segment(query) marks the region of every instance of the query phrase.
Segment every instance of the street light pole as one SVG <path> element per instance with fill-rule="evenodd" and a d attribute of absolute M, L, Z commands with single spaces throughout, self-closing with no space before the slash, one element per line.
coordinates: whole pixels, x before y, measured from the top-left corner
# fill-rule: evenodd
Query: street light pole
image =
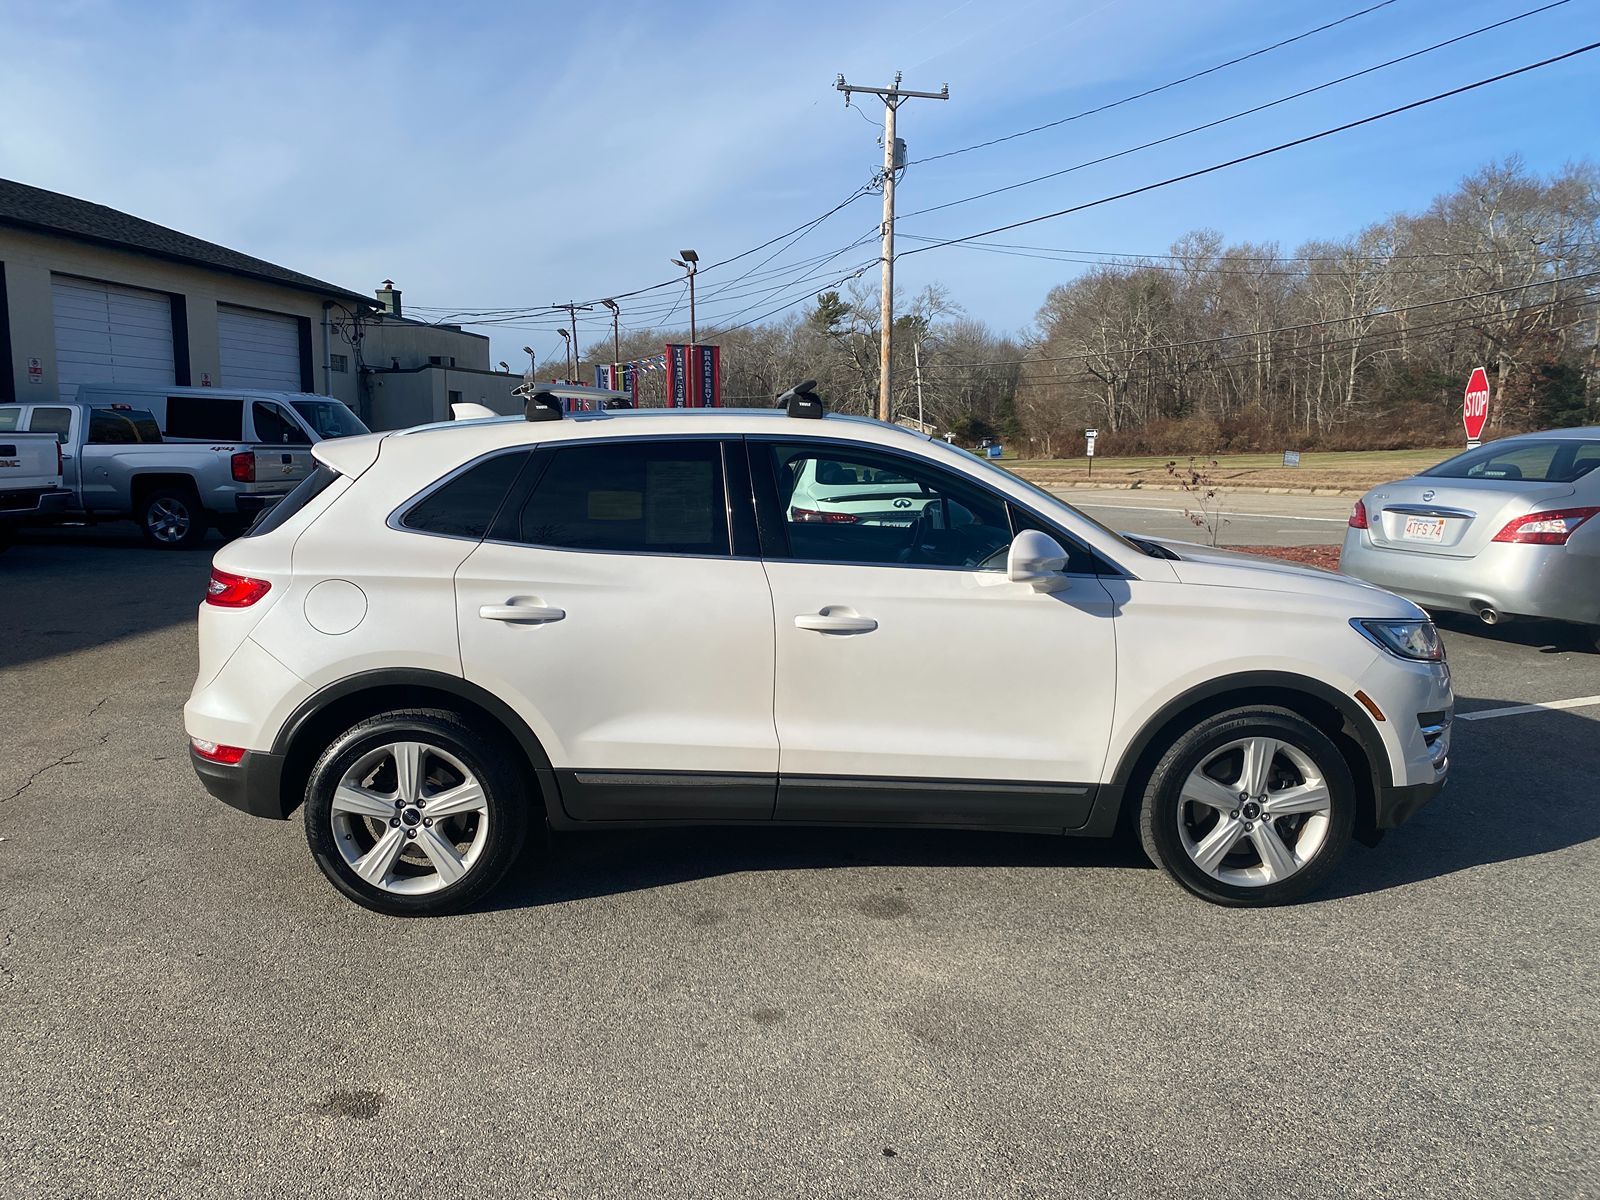
<path fill-rule="evenodd" d="M 601 304 L 612 312 L 613 324 L 614 357 L 612 367 L 612 378 L 611 382 L 614 389 L 620 389 L 620 308 L 614 299 L 603 299 Z"/>
<path fill-rule="evenodd" d="M 673 263 L 685 269 L 688 283 L 690 334 L 685 395 L 686 401 L 698 394 L 698 366 L 695 351 L 697 343 L 697 334 L 695 312 L 695 276 L 697 272 L 698 257 L 697 252 L 691 249 L 680 250 L 681 257 L 672 259 Z"/>
<path fill-rule="evenodd" d="M 565 328 L 556 330 L 563 339 L 566 355 L 566 362 L 567 366 L 566 373 L 569 383 L 574 372 L 573 368 L 572 337 Z"/>

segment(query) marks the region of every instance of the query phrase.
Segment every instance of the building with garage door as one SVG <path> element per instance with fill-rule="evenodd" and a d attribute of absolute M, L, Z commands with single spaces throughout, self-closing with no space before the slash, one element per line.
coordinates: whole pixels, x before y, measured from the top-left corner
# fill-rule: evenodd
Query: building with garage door
<path fill-rule="evenodd" d="M 362 405 L 359 365 L 346 332 L 378 307 L 374 299 L 110 208 L 12 181 L 0 180 L 0 402 L 73 395 L 81 382 L 269 388 L 330 394 L 359 410 Z"/>

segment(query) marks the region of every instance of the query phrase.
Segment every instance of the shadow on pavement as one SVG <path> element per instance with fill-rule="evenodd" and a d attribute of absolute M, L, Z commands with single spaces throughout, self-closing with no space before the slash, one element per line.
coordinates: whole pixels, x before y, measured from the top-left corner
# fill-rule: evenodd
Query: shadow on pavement
<path fill-rule="evenodd" d="M 1457 721 L 1452 734 L 1450 781 L 1445 790 L 1407 824 L 1389 832 L 1379 846 L 1369 851 L 1355 847 L 1320 898 L 1380 891 L 1489 864 L 1537 856 L 1576 846 L 1600 837 L 1600 807 L 1595 804 L 1595 780 L 1600 771 L 1600 722 L 1575 712 L 1546 710 L 1476 722 Z M 1458 696 L 1458 712 L 1514 706 L 1520 701 Z"/>
<path fill-rule="evenodd" d="M 923 867 L 1052 868 L 1095 867 L 1152 869 L 1138 845 L 1122 839 L 1083 839 L 984 831 L 769 827 L 715 827 L 560 834 L 551 836 L 549 847 L 532 851 L 528 868 L 495 892 L 487 907 L 503 909 L 542 905 L 652 889 L 732 873 L 777 870 L 812 870 L 868 866 Z"/>
<path fill-rule="evenodd" d="M 224 543 L 213 534 L 198 550 L 165 551 L 146 548 L 133 526 L 107 526 L 24 531 L 0 558 L 0 668 L 7 668 L 75 653 L 164 628 L 193 623 L 209 573 L 211 557 Z"/>
<path fill-rule="evenodd" d="M 1597 630 L 1583 626 L 1550 620 L 1532 619 L 1515 619 L 1492 627 L 1469 615 L 1440 612 L 1433 614 L 1436 625 L 1450 634 L 1492 644 L 1517 645 L 1536 649 L 1545 654 L 1597 652 Z"/>

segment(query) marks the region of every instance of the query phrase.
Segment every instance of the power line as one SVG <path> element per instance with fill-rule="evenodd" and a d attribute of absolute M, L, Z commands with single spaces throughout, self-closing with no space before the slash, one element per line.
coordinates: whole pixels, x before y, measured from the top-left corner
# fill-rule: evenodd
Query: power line
<path fill-rule="evenodd" d="M 1600 42 L 1594 42 L 1549 58 L 1362 118 L 1219 163 L 1067 208 L 916 248 L 905 252 L 902 258 L 1061 217 L 1203 176 L 1360 127 L 1570 59 L 1600 48 Z"/>
<path fill-rule="evenodd" d="M 1545 5 L 1388 60 L 1184 130 L 1034 177 L 950 201 L 905 213 L 902 220 L 931 213 L 1016 190 L 1102 164 L 1209 130 L 1422 56 L 1566 4 L 1572 0 L 1553 0 Z"/>
<path fill-rule="evenodd" d="M 1142 347 L 1134 352 L 1164 351 L 1282 333 L 1296 332 L 1361 320 L 1375 320 L 1390 316 L 1563 283 L 1600 278 L 1600 270 L 1569 276 L 1557 276 L 1523 284 L 1471 293 L 1450 298 L 1354 314 L 1323 320 L 1222 335 L 1216 337 Z M 1074 354 L 1061 356 L 1037 356 L 1026 359 L 944 365 L 948 367 L 980 367 L 1018 365 L 1043 362 L 1086 361 L 1097 356 L 1093 354 Z M 1565 300 L 1575 302 L 1574 298 L 1567 297 L 1546 303 L 1558 304 Z"/>
<path fill-rule="evenodd" d="M 1461 258 L 1459 251 L 1409 251 L 1386 254 L 1282 255 L 1241 254 L 1232 249 L 1225 249 L 1218 257 L 1231 262 L 1263 262 L 1278 263 L 1360 261 L 1387 262 L 1417 259 Z M 1131 260 L 1111 265 L 1145 265 L 1143 260 L 1154 259 L 1191 263 L 1196 255 L 1153 252 L 1125 252 L 1006 243 L 968 241 L 960 243 L 967 246 L 1076 255 L 1095 255 L 1100 260 Z M 1590 240 L 1579 240 L 1560 247 L 1565 252 L 1600 244 Z M 921 235 L 901 234 L 909 240 L 928 242 L 943 242 L 941 238 Z M 1567 254 L 1550 255 L 1551 261 L 1562 261 Z"/>
<path fill-rule="evenodd" d="M 907 165 L 918 165 L 960 155 L 1034 134 L 1113 109 L 1184 84 L 1276 50 L 1389 6 L 1396 0 L 1383 1 L 1299 34 L 1164 84 L 1044 124 L 958 149 L 915 160 Z"/>

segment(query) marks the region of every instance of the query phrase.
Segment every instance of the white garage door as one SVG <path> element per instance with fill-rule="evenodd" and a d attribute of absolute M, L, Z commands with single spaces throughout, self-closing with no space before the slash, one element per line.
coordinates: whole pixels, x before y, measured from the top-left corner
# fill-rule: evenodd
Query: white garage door
<path fill-rule="evenodd" d="M 52 279 L 57 374 L 63 399 L 72 399 L 80 383 L 101 382 L 171 385 L 175 383 L 171 301 L 168 295 L 56 274 Z"/>
<path fill-rule="evenodd" d="M 218 326 L 221 385 L 270 389 L 298 392 L 302 390 L 299 322 L 293 317 L 219 305 Z"/>

